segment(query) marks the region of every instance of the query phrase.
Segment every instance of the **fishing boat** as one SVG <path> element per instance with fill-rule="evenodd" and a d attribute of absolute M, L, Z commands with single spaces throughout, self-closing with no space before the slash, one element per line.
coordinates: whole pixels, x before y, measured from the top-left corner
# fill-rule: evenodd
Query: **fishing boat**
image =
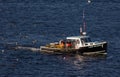
<path fill-rule="evenodd" d="M 50 43 L 45 46 L 40 46 L 40 51 L 43 52 L 47 53 L 60 54 L 77 54 L 75 53 L 82 54 L 106 54 L 107 52 L 107 42 L 105 41 L 92 41 L 89 35 L 88 37 L 85 32 L 81 32 L 83 33 L 79 36 L 74 36 L 66 37 L 66 39 L 62 40 L 61 40 L 58 42 Z"/>

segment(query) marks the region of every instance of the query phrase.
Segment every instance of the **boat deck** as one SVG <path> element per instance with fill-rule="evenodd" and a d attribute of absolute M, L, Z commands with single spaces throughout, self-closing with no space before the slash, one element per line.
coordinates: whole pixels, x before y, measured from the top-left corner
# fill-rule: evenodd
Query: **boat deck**
<path fill-rule="evenodd" d="M 70 52 L 75 53 L 76 53 L 77 50 L 78 52 L 78 49 L 72 48 L 54 48 L 43 46 L 41 46 L 40 49 L 41 52 L 52 53 L 72 53 Z"/>

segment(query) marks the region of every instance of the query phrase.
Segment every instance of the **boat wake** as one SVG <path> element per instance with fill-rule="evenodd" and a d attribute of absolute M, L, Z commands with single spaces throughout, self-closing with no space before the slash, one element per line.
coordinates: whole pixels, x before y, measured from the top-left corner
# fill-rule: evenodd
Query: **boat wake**
<path fill-rule="evenodd" d="M 40 48 L 30 47 L 18 46 L 16 46 L 15 49 L 18 50 L 25 50 L 36 51 L 40 51 Z"/>
<path fill-rule="evenodd" d="M 37 48 L 31 45 L 19 45 L 16 43 L 13 42 L 11 43 L 0 44 L 3 48 L 3 49 L 12 50 L 25 50 L 36 51 L 40 51 L 40 48 Z"/>

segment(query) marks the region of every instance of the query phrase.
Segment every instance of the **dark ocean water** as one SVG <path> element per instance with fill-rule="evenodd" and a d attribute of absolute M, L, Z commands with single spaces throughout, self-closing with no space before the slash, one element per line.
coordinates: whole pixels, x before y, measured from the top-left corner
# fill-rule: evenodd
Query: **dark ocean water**
<path fill-rule="evenodd" d="M 0 77 L 119 77 L 120 73 L 120 1 L 118 0 L 90 0 L 92 1 L 89 5 L 86 0 L 32 0 L 0 0 Z M 16 43 L 20 45 L 34 47 L 38 47 L 47 43 L 56 41 L 66 37 L 67 36 L 79 35 L 79 29 L 81 24 L 82 26 L 82 13 L 84 7 L 85 9 L 85 14 L 87 26 L 87 31 L 90 36 L 94 39 L 100 40 L 104 40 L 108 42 L 108 52 L 107 56 L 92 57 L 88 56 L 72 55 L 74 56 L 66 55 L 54 55 L 42 54 L 39 52 L 34 52 L 26 50 L 11 50 L 7 48 L 9 45 L 16 44 Z"/>

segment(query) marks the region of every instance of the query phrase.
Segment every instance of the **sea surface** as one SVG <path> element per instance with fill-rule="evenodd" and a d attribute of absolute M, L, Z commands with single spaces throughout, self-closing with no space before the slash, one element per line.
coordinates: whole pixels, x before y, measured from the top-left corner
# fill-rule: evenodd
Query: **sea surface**
<path fill-rule="evenodd" d="M 88 3 L 87 0 L 0 0 L 0 77 L 119 77 L 120 75 L 120 1 L 118 0 L 91 0 L 91 3 Z M 39 52 L 35 52 L 28 50 L 16 50 L 10 49 L 11 45 L 20 45 L 29 47 L 34 48 L 38 48 L 42 45 L 45 45 L 46 43 L 55 42 L 68 36 L 75 36 L 79 35 L 79 30 L 82 25 L 83 11 L 84 10 L 85 11 L 85 15 L 86 27 L 87 34 L 91 36 L 93 40 L 103 40 L 108 42 L 108 48 L 107 55 L 105 56 L 82 56 L 78 54 L 72 55 L 56 55 L 44 54 Z"/>

